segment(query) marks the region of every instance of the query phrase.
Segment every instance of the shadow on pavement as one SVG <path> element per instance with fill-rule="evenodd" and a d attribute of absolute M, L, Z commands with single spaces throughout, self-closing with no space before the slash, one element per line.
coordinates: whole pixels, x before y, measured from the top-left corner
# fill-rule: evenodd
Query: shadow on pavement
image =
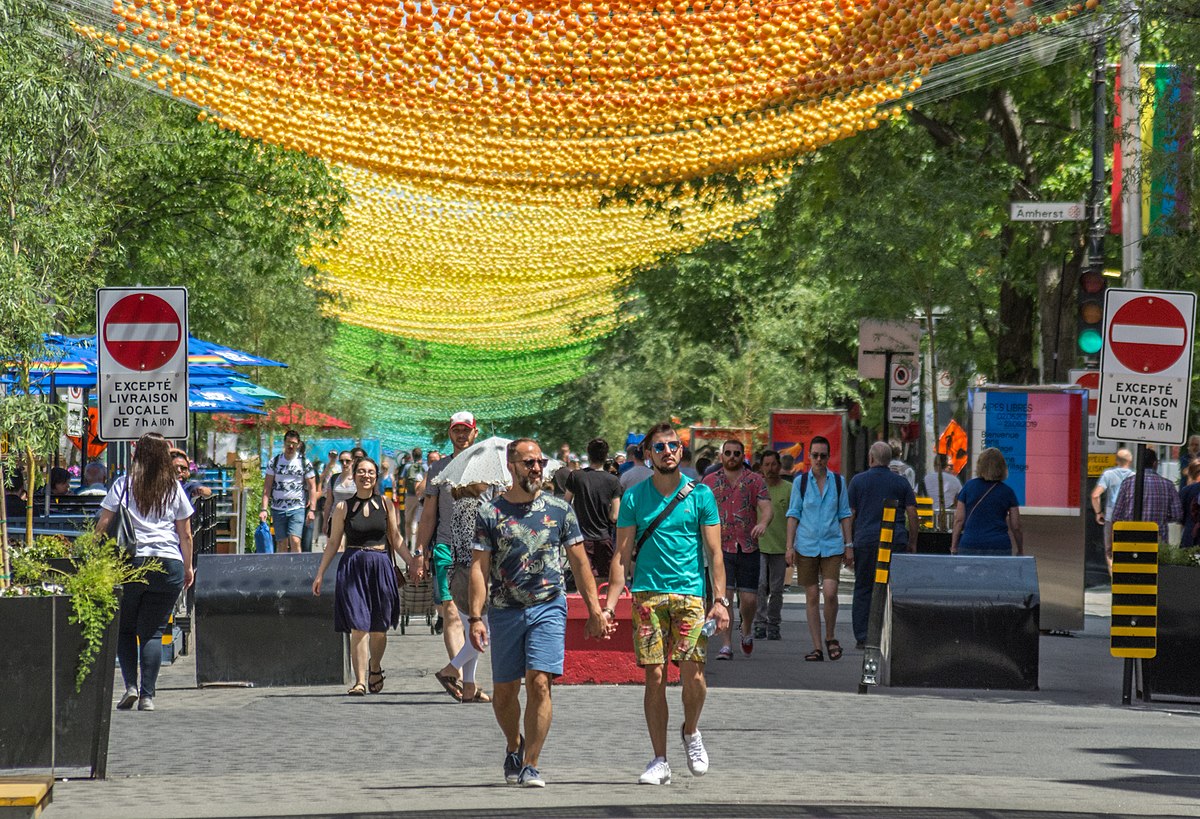
<path fill-rule="evenodd" d="M 1126 815 L 1111 813 L 973 809 L 905 808 L 878 806 L 839 806 L 764 804 L 678 804 L 662 805 L 561 806 L 541 808 L 486 809 L 369 813 L 321 814 L 339 819 L 449 819 L 461 817 L 476 819 L 505 819 L 509 817 L 528 819 L 622 819 L 626 817 L 644 819 L 719 819 L 726 817 L 761 819 L 773 817 L 781 819 L 1118 819 Z M 1168 819 L 1164 816 L 1139 815 L 1137 819 Z"/>
<path fill-rule="evenodd" d="M 1200 776 L 1197 772 L 1197 751 L 1191 748 L 1183 749 L 1171 749 L 1144 747 L 1085 748 L 1088 753 L 1116 758 L 1110 763 L 1113 768 L 1126 768 L 1141 771 L 1156 771 L 1160 773 L 1140 773 L 1136 775 L 1111 779 L 1073 780 L 1073 784 L 1110 788 L 1125 791 L 1180 797 L 1200 801 Z"/>

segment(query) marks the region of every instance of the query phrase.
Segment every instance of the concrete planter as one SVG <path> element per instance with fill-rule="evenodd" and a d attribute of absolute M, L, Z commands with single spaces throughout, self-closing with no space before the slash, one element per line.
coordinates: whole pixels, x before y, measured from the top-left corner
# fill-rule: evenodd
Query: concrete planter
<path fill-rule="evenodd" d="M 76 669 L 85 644 L 80 626 L 68 623 L 72 607 L 68 596 L 0 598 L 0 692 L 0 768 L 50 769 L 87 768 L 93 778 L 105 778 L 112 703 L 118 617 L 110 623 L 93 667 L 79 692 L 75 690 Z"/>

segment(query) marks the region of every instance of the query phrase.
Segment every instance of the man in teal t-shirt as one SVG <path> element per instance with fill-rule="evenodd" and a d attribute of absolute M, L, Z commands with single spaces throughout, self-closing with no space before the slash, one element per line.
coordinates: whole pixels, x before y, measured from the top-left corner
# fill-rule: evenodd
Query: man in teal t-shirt
<path fill-rule="evenodd" d="M 631 559 L 637 559 L 631 588 L 634 649 L 638 664 L 644 668 L 646 691 L 644 699 L 645 715 L 655 756 L 639 779 L 640 784 L 669 784 L 672 775 L 666 757 L 668 710 L 666 698 L 666 661 L 678 664 L 683 688 L 684 720 L 681 733 L 688 766 L 694 776 L 704 775 L 709 765 L 698 724 L 706 692 L 704 666 L 707 636 L 702 632 L 706 619 L 713 619 L 718 629 L 727 627 L 729 600 L 719 596 L 707 614 L 704 609 L 705 550 L 714 591 L 725 593 L 724 563 L 720 543 L 720 519 L 714 494 L 705 484 L 694 483 L 678 471 L 684 448 L 671 424 L 663 423 L 654 426 L 642 441 L 644 450 L 651 460 L 653 476 L 629 488 L 623 496 L 617 519 L 617 548 L 610 569 L 606 616 L 612 622 Z M 684 488 L 688 491 L 655 526 L 655 522 Z"/>

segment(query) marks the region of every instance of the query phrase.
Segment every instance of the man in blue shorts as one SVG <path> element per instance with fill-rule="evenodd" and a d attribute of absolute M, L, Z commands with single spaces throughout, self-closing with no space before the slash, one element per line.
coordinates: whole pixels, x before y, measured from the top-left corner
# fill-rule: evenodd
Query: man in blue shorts
<path fill-rule="evenodd" d="M 470 639 L 477 650 L 484 651 L 490 643 L 494 685 L 493 710 L 507 741 L 504 771 L 506 782 L 527 787 L 545 787 L 545 782 L 538 769 L 540 754 L 551 724 L 551 681 L 563 672 L 567 612 L 564 572 L 568 560 L 590 615 L 584 634 L 605 639 L 609 633 L 574 511 L 565 500 L 542 493 L 543 470 L 547 463 L 537 442 L 524 437 L 508 444 L 507 457 L 513 487 L 491 502 L 483 504 L 478 513 L 469 594 Z M 520 734 L 521 716 L 519 694 L 522 678 L 526 688 L 525 737 Z M 481 618 L 487 598 L 491 636 Z"/>
<path fill-rule="evenodd" d="M 689 769 L 695 777 L 707 773 L 709 762 L 698 725 L 706 694 L 704 667 L 708 638 L 702 631 L 706 618 L 714 620 L 717 629 L 724 629 L 729 623 L 729 599 L 718 596 L 706 615 L 704 608 L 705 552 L 714 590 L 725 590 L 725 574 L 721 548 L 721 524 L 716 502 L 710 488 L 680 474 L 683 447 L 674 428 L 666 422 L 652 427 L 643 441 L 644 450 L 650 457 L 654 475 L 628 489 L 623 496 L 617 520 L 617 551 L 610 566 L 607 604 L 604 613 L 610 624 L 615 620 L 614 607 L 623 589 L 627 568 L 636 553 L 636 570 L 631 584 L 634 649 L 638 664 L 645 669 L 644 712 L 655 756 L 639 779 L 639 784 L 670 784 L 671 772 L 666 756 L 668 721 L 666 660 L 679 665 L 684 713 L 681 735 Z"/>

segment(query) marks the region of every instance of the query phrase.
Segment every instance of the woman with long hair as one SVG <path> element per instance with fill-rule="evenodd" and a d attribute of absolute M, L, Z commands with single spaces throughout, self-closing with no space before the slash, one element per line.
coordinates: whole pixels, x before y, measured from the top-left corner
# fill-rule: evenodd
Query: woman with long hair
<path fill-rule="evenodd" d="M 101 531 L 108 530 L 118 509 L 123 506 L 129 511 L 136 537 L 136 549 L 131 561 L 136 567 L 154 560 L 161 565 L 162 571 L 150 572 L 146 584 L 126 584 L 121 598 L 117 656 L 126 689 L 116 707 L 121 710 L 131 710 L 135 703 L 141 711 L 153 711 L 156 684 L 162 661 L 162 634 L 181 591 L 193 584 L 192 539 L 189 520 L 194 510 L 180 484 L 172 462 L 170 445 L 160 434 L 148 433 L 139 439 L 127 474 L 116 479 L 103 501 L 97 527 Z"/>
<path fill-rule="evenodd" d="M 358 696 L 382 691 L 385 677 L 380 663 L 386 649 L 387 630 L 398 625 L 400 613 L 399 590 L 391 553 L 399 554 L 412 573 L 413 558 L 400 535 L 393 506 L 378 495 L 378 466 L 372 458 L 362 457 L 351 466 L 357 489 L 349 499 L 336 504 L 331 523 L 331 534 L 312 585 L 313 595 L 321 594 L 324 573 L 345 541 L 345 549 L 336 571 L 334 630 L 350 635 L 351 662 L 356 681 L 347 694 Z"/>
<path fill-rule="evenodd" d="M 348 500 L 357 492 L 357 487 L 352 466 L 354 462 L 351 450 L 343 450 L 338 455 L 338 460 L 340 467 L 340 472 L 329 476 L 324 489 L 325 500 L 322 527 L 322 531 L 328 539 L 334 509 L 338 503 Z"/>

